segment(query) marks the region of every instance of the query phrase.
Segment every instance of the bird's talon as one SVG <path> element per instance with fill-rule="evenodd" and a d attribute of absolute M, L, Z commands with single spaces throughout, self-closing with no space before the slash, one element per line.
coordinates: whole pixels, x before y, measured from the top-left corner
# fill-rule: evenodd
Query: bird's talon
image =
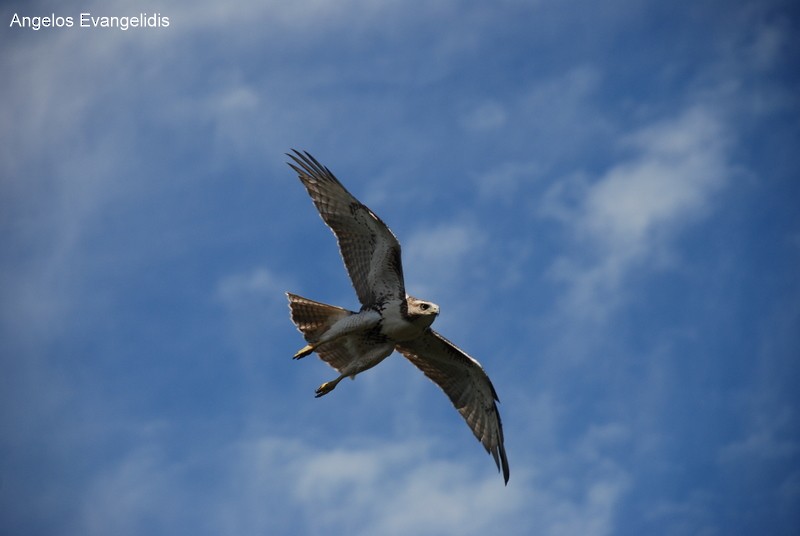
<path fill-rule="evenodd" d="M 330 392 L 335 388 L 336 384 L 335 382 L 326 382 L 321 385 L 316 389 L 315 394 L 315 398 L 318 398 Z"/>
<path fill-rule="evenodd" d="M 300 359 L 307 356 L 313 352 L 315 348 L 311 345 L 306 345 L 301 349 L 297 352 L 295 354 L 292 359 Z"/>

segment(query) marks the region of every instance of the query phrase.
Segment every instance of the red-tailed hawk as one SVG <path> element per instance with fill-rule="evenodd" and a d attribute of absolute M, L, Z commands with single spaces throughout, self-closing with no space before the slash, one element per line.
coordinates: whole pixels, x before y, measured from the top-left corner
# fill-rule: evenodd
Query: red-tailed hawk
<path fill-rule="evenodd" d="M 445 392 L 478 439 L 493 457 L 506 482 L 509 478 L 509 468 L 505 450 L 502 426 L 496 403 L 498 398 L 491 381 L 479 363 L 430 327 L 439 312 L 439 305 L 410 296 L 405 292 L 400 243 L 380 218 L 348 192 L 332 173 L 309 154 L 295 151 L 288 155 L 295 163 L 288 163 L 298 174 L 323 219 L 336 236 L 341 254 L 361 305 L 360 311 L 354 312 L 287 293 L 292 320 L 309 343 L 293 356 L 296 360 L 314 352 L 341 374 L 333 380 L 322 384 L 315 392 L 320 397 L 332 391 L 343 378 L 355 376 L 379 363 L 396 350 L 408 359 Z"/>

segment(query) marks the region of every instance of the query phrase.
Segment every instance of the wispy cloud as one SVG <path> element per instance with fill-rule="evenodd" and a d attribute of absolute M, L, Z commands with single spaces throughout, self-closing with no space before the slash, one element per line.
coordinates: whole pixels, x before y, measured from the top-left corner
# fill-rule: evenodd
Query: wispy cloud
<path fill-rule="evenodd" d="M 484 232 L 471 220 L 440 224 L 418 231 L 410 236 L 403 245 L 404 269 L 406 273 L 408 290 L 424 299 L 427 295 L 431 300 L 436 293 L 449 292 L 455 295 L 460 292 L 472 274 L 470 267 L 477 263 L 479 257 L 484 250 L 487 238 Z"/>
<path fill-rule="evenodd" d="M 474 108 L 462 119 L 462 123 L 467 130 L 480 131 L 494 130 L 504 126 L 508 119 L 508 115 L 504 106 L 496 101 L 491 100 L 482 103 Z"/>
<path fill-rule="evenodd" d="M 711 210 L 717 193 L 730 181 L 732 168 L 726 152 L 728 140 L 723 123 L 710 111 L 693 107 L 673 119 L 662 120 L 622 137 L 619 149 L 626 157 L 595 179 L 585 175 L 567 180 L 567 185 L 555 182 L 545 198 L 541 213 L 561 221 L 573 243 L 571 253 L 556 260 L 551 271 L 553 277 L 567 286 L 562 307 L 571 314 L 601 319 L 618 304 L 620 299 L 626 299 L 623 283 L 632 270 L 659 261 L 676 234 Z"/>
<path fill-rule="evenodd" d="M 542 476 L 520 477 L 506 488 L 495 473 L 465 471 L 463 462 L 438 456 L 433 444 L 413 440 L 381 443 L 372 440 L 364 444 L 325 448 L 298 439 L 267 436 L 209 447 L 189 460 L 171 458 L 157 442 L 131 449 L 127 456 L 98 473 L 81 500 L 82 508 L 70 525 L 72 534 L 134 534 L 143 530 L 162 532 L 171 528 L 188 527 L 203 535 L 233 530 L 241 534 L 263 533 L 288 534 L 301 528 L 306 534 L 321 534 L 333 526 L 352 534 L 437 534 L 454 532 L 479 535 L 494 530 L 520 534 L 532 530 L 541 535 L 580 535 L 600 536 L 613 534 L 614 511 L 628 486 L 627 477 L 605 459 L 590 453 L 609 440 L 587 437 L 583 447 L 586 472 L 559 479 L 555 467 L 565 468 L 563 456 L 541 460 Z M 187 486 L 199 479 L 207 484 L 187 494 Z M 203 511 L 202 525 L 195 513 Z M 298 517 L 288 524 L 289 514 Z"/>
<path fill-rule="evenodd" d="M 275 275 L 265 267 L 256 267 L 248 271 L 225 276 L 217 283 L 216 295 L 226 306 L 236 309 L 254 301 L 267 300 L 272 301 L 279 300 L 283 301 L 283 294 L 287 286 L 283 279 Z"/>

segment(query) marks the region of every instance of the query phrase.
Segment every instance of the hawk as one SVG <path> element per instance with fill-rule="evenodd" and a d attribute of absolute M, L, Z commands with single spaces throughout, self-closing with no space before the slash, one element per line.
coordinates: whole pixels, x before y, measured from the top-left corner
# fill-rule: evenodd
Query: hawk
<path fill-rule="evenodd" d="M 440 311 L 439 305 L 407 295 L 405 290 L 401 258 L 401 247 L 396 237 L 381 219 L 349 193 L 329 169 L 323 166 L 307 152 L 292 151 L 288 165 L 296 172 L 324 221 L 336 236 L 341 255 L 361 305 L 358 312 L 318 302 L 287 292 L 292 320 L 308 344 L 293 356 L 296 360 L 316 352 L 320 358 L 339 372 L 339 376 L 317 387 L 316 398 L 330 393 L 343 378 L 354 376 L 375 366 L 396 350 L 410 361 L 445 392 L 477 438 L 492 456 L 507 485 L 509 471 L 500 416 L 496 404 L 499 400 L 491 381 L 479 363 L 430 327 Z"/>

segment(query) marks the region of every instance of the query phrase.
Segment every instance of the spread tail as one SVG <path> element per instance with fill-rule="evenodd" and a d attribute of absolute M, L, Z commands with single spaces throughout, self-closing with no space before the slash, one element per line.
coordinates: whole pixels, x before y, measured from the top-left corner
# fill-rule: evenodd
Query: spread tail
<path fill-rule="evenodd" d="M 318 302 L 287 292 L 292 321 L 303 335 L 306 341 L 313 344 L 319 340 L 329 328 L 342 318 L 352 315 L 353 313 L 345 309 Z"/>

